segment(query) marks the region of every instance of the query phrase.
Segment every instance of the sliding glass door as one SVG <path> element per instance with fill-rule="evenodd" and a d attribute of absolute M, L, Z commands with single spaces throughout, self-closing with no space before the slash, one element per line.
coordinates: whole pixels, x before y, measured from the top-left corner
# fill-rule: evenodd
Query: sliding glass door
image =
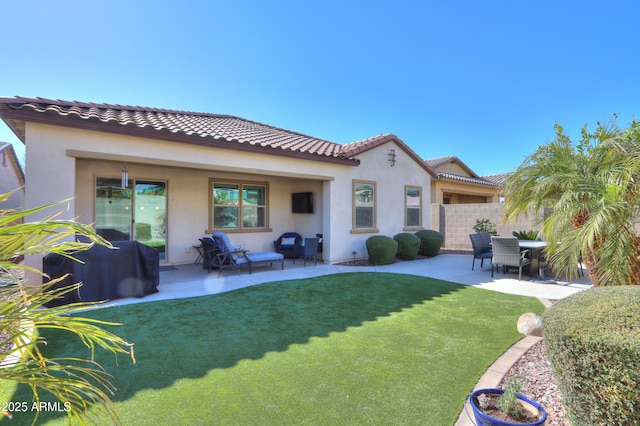
<path fill-rule="evenodd" d="M 143 180 L 130 180 L 126 188 L 121 188 L 121 179 L 97 177 L 96 184 L 95 226 L 98 234 L 111 241 L 135 240 L 155 248 L 159 251 L 161 260 L 166 258 L 166 182 L 162 182 Z"/>
<path fill-rule="evenodd" d="M 166 249 L 166 183 L 162 182 L 137 180 L 135 183 L 134 206 L 134 239 L 142 243 L 156 248 L 160 253 L 160 259 L 165 259 Z"/>

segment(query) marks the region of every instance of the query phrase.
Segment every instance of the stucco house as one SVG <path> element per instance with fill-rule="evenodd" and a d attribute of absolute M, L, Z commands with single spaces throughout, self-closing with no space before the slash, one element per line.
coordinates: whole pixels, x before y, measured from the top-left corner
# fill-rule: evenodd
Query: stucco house
<path fill-rule="evenodd" d="M 0 204 L 0 208 L 5 209 L 22 209 L 24 201 L 24 193 L 25 177 L 24 172 L 12 144 L 4 142 L 0 142 L 0 193 L 4 194 L 15 191 L 6 201 Z"/>
<path fill-rule="evenodd" d="M 431 187 L 431 202 L 440 204 L 500 203 L 501 184 L 505 175 L 479 176 L 461 160 L 454 155 L 426 160 L 426 163 L 439 174 L 437 179 L 432 180 Z"/>
<path fill-rule="evenodd" d="M 108 239 L 136 239 L 159 247 L 163 264 L 193 263 L 197 255 L 194 246 L 202 236 L 221 230 L 228 233 L 234 244 L 243 244 L 252 251 L 273 250 L 273 241 L 285 232 L 293 231 L 309 238 L 323 233 L 323 260 L 329 263 L 366 255 L 365 239 L 377 234 L 392 236 L 402 231 L 413 232 L 430 226 L 430 186 L 437 173 L 395 134 L 384 134 L 344 145 L 234 116 L 162 109 L 33 98 L 0 98 L 0 116 L 26 146 L 26 208 L 74 197 L 63 217 L 90 223 Z"/>

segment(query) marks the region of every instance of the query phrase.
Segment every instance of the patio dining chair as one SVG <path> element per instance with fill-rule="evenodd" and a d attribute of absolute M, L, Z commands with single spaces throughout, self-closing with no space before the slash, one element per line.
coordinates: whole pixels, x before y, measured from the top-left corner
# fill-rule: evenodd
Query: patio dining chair
<path fill-rule="evenodd" d="M 230 240 L 227 234 L 222 232 L 214 232 L 212 235 L 220 250 L 210 265 L 219 269 L 219 273 L 224 268 L 230 268 L 235 267 L 239 273 L 241 265 L 248 265 L 250 275 L 252 272 L 252 265 L 258 263 L 270 263 L 271 266 L 275 262 L 281 262 L 281 269 L 284 269 L 284 254 L 273 252 L 251 252 L 245 249 L 236 249 Z"/>
<path fill-rule="evenodd" d="M 473 252 L 472 266 L 472 270 L 474 270 L 475 262 L 476 258 L 481 260 L 481 267 L 483 267 L 483 263 L 485 259 L 489 259 L 490 263 L 493 256 L 491 245 L 490 234 L 488 233 L 477 233 L 473 234 L 469 234 L 470 239 L 472 244 Z"/>
<path fill-rule="evenodd" d="M 494 277 L 494 265 L 497 269 L 498 265 L 502 265 L 505 272 L 508 267 L 517 267 L 519 271 L 519 281 L 522 277 L 522 268 L 531 264 L 530 254 L 531 249 L 521 250 L 517 238 L 513 237 L 501 237 L 491 236 L 493 256 L 492 261 L 491 276 Z M 530 268 L 530 278 L 532 278 L 532 268 Z"/>

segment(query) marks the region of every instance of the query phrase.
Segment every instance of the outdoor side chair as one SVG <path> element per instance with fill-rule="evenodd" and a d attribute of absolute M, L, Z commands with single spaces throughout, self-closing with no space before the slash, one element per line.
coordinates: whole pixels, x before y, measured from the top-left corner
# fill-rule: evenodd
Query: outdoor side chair
<path fill-rule="evenodd" d="M 474 270 L 475 262 L 476 258 L 481 260 L 481 267 L 483 267 L 483 263 L 485 259 L 489 259 L 490 263 L 493 256 L 493 254 L 490 242 L 490 234 L 486 233 L 489 237 L 489 240 L 487 241 L 486 237 L 480 233 L 473 234 L 469 234 L 473 249 L 472 270 Z"/>
<path fill-rule="evenodd" d="M 298 233 L 294 232 L 284 232 L 274 243 L 274 248 L 277 253 L 283 254 L 285 258 L 295 258 L 295 248 L 302 243 L 302 237 Z"/>
<path fill-rule="evenodd" d="M 313 260 L 315 265 L 317 262 L 317 257 L 319 242 L 319 238 L 305 238 L 302 245 L 296 246 L 295 251 L 294 264 L 297 257 L 301 257 L 304 262 L 304 266 L 306 266 L 307 260 Z"/>
<path fill-rule="evenodd" d="M 531 264 L 531 260 L 528 256 L 530 257 L 531 249 L 521 250 L 518 239 L 514 237 L 501 237 L 491 236 L 493 256 L 492 261 L 491 276 L 494 277 L 494 265 L 497 269 L 498 265 L 502 265 L 504 270 L 509 267 L 517 267 L 519 271 L 519 281 L 522 277 L 522 269 L 526 266 Z M 534 277 L 532 274 L 533 273 L 532 268 L 530 268 L 530 278 Z"/>

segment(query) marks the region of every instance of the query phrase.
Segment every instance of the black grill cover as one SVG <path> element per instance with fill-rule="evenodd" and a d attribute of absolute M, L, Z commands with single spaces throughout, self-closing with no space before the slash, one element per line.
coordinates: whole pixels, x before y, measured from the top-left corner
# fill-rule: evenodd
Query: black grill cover
<path fill-rule="evenodd" d="M 50 254 L 43 258 L 43 272 L 53 279 L 61 277 L 67 273 L 71 275 L 55 285 L 54 289 L 82 282 L 82 286 L 78 290 L 67 294 L 62 298 L 50 302 L 46 306 L 51 307 L 76 302 L 100 301 L 128 297 L 141 297 L 158 292 L 157 287 L 159 283 L 159 252 L 153 248 L 135 241 L 121 241 L 111 243 L 116 248 L 112 249 L 98 245 L 94 245 L 89 249 L 72 255 L 84 264 L 60 255 Z M 50 281 L 45 277 L 44 282 Z"/>

